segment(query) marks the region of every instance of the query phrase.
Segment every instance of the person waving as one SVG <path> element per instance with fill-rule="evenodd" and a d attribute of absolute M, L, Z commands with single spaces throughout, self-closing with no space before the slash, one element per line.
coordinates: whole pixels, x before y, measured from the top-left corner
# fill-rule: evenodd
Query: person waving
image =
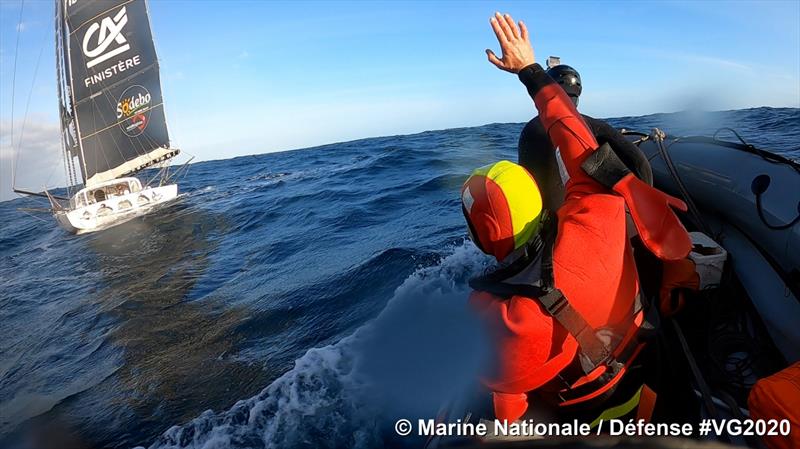
<path fill-rule="evenodd" d="M 470 300 L 489 326 L 496 362 L 484 381 L 492 391 L 496 418 L 512 421 L 521 418 L 528 409 L 529 392 L 546 392 L 560 407 L 604 401 L 611 395 L 643 347 L 648 333 L 653 331 L 653 311 L 641 297 L 635 263 L 626 226 L 627 209 L 646 248 L 662 260 L 684 260 L 691 248 L 690 238 L 671 208 L 685 209 L 683 202 L 651 187 L 631 173 L 607 144 L 601 147 L 565 92 L 536 62 L 526 25 L 498 12 L 490 21 L 503 53 L 499 56 L 487 49 L 488 60 L 498 68 L 517 75 L 532 98 L 554 149 L 559 152 L 566 174 L 564 202 L 553 217 L 545 213 L 535 174 L 510 161 L 501 161 L 475 170 L 461 190 L 462 207 L 474 244 L 497 259 L 501 268 L 469 282 L 475 291 Z M 542 263 L 542 254 L 552 249 L 552 266 Z"/>

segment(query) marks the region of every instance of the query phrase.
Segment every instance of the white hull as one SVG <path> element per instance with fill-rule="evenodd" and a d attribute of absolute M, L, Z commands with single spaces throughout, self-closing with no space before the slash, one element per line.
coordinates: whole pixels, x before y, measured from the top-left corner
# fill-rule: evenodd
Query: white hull
<path fill-rule="evenodd" d="M 82 234 L 106 229 L 123 223 L 141 215 L 145 214 L 156 206 L 175 199 L 178 193 L 177 184 L 171 184 L 158 187 L 147 187 L 137 192 L 112 197 L 105 200 L 81 207 L 56 211 L 54 215 L 60 226 L 69 232 L 75 234 Z"/>

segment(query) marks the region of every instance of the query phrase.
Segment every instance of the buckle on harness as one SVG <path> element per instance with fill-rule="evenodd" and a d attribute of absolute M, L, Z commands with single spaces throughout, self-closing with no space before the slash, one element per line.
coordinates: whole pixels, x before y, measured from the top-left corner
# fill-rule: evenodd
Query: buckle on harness
<path fill-rule="evenodd" d="M 544 303 L 546 309 L 551 316 L 555 317 L 567 306 L 568 302 L 566 298 L 560 291 L 556 290 L 552 290 L 548 294 L 552 293 L 557 292 L 555 299 L 551 302 Z"/>

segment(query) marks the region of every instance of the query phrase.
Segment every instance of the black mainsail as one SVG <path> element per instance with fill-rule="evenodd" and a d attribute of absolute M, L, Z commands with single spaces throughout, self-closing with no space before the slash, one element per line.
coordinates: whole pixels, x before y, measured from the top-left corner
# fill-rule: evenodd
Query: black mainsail
<path fill-rule="evenodd" d="M 90 186 L 129 174 L 178 155 L 178 150 L 169 148 L 169 139 L 163 105 L 158 62 L 150 26 L 145 0 L 57 0 L 57 39 L 59 86 L 63 140 L 67 157 L 70 161 L 77 156 L 85 186 Z M 72 164 L 68 164 L 68 177 Z"/>

